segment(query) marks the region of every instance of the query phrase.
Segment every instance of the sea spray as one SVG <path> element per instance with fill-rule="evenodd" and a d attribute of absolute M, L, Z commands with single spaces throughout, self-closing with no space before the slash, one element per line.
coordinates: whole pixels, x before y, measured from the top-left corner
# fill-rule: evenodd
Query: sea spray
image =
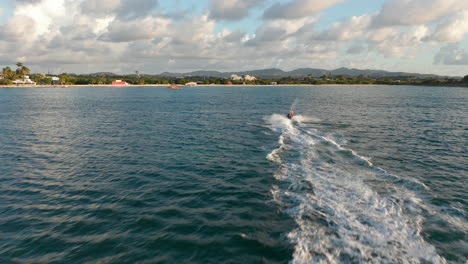
<path fill-rule="evenodd" d="M 273 197 L 285 211 L 295 219 L 298 227 L 287 235 L 290 241 L 296 245 L 292 263 L 367 262 L 390 263 L 418 263 L 426 261 L 433 263 L 445 263 L 444 259 L 437 254 L 434 247 L 425 241 L 420 234 L 423 218 L 420 205 L 421 201 L 410 192 L 403 192 L 396 189 L 387 196 L 383 196 L 366 183 L 380 177 L 379 171 L 374 168 L 369 158 L 358 155 L 355 151 L 343 147 L 330 137 L 316 130 L 302 127 L 300 121 L 290 120 L 283 116 L 275 114 L 266 118 L 272 130 L 279 134 L 279 147 L 271 152 L 266 158 L 279 164 L 279 168 L 274 177 L 283 183 L 272 188 Z"/>

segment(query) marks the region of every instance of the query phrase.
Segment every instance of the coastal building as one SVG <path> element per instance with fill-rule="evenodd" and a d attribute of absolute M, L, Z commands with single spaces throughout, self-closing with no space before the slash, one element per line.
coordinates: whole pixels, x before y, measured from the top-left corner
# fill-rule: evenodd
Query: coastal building
<path fill-rule="evenodd" d="M 242 78 L 246 81 L 255 81 L 256 79 L 256 77 L 248 75 L 246 75 Z"/>
<path fill-rule="evenodd" d="M 116 80 L 112 82 L 112 85 L 127 85 L 129 84 L 125 81 L 120 80 Z"/>
<path fill-rule="evenodd" d="M 255 81 L 257 78 L 253 76 L 247 75 L 242 76 L 242 77 L 235 74 L 232 74 L 230 79 L 234 81 Z"/>
<path fill-rule="evenodd" d="M 232 74 L 231 76 L 231 80 L 236 81 L 240 81 L 244 79 L 242 77 L 235 74 Z"/>
<path fill-rule="evenodd" d="M 17 79 L 13 81 L 13 84 L 18 85 L 36 85 L 36 82 L 32 81 L 29 77 L 29 76 L 26 75 L 22 78 L 24 79 Z"/>
<path fill-rule="evenodd" d="M 186 86 L 197 86 L 197 83 L 195 82 L 189 82 L 184 85 Z"/>
<path fill-rule="evenodd" d="M 270 85 L 277 85 L 277 82 L 271 82 Z"/>
<path fill-rule="evenodd" d="M 60 79 L 59 77 L 53 76 L 51 77 L 52 81 L 52 84 L 56 84 L 59 83 Z"/>

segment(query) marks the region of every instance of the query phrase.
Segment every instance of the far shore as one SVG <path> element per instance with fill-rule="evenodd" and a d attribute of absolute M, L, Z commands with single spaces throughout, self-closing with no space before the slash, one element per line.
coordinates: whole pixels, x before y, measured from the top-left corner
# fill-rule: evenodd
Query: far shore
<path fill-rule="evenodd" d="M 101 84 L 96 85 L 0 85 L 0 88 L 61 88 L 84 87 L 113 87 L 117 88 L 128 87 L 168 87 L 170 84 L 149 84 L 135 85 L 131 84 L 127 85 L 119 85 Z M 272 86 L 287 86 L 291 87 L 296 86 L 402 86 L 404 85 L 386 84 L 279 84 L 275 85 L 267 84 L 262 85 L 256 84 L 234 84 L 230 85 L 226 84 L 202 84 L 195 86 L 183 86 L 190 88 L 200 86 L 200 87 L 207 86 L 234 86 L 238 87 L 247 86 L 251 87 Z M 447 87 L 467 87 L 468 84 L 462 83 L 458 85 L 445 85 L 415 84 L 406 84 L 403 86 L 424 86 Z"/>
<path fill-rule="evenodd" d="M 168 87 L 170 84 L 153 84 L 131 85 L 133 84 L 125 85 L 119 85 L 99 84 L 97 85 L 0 85 L 0 88 L 59 88 L 82 87 L 113 87 L 117 88 L 126 87 Z M 244 86 L 248 86 L 252 87 L 253 86 L 257 87 L 266 86 L 390 86 L 386 84 L 281 84 L 273 85 L 267 84 L 263 85 L 255 84 L 245 84 L 247 85 L 239 84 L 234 84 L 230 85 L 226 84 L 201 84 L 196 86 L 183 86 L 190 88 L 200 86 L 200 87 L 207 86 L 237 86 L 235 87 Z"/>

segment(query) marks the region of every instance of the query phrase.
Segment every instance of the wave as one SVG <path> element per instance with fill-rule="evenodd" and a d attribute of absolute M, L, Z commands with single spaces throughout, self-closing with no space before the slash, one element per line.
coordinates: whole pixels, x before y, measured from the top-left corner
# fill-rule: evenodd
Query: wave
<path fill-rule="evenodd" d="M 265 118 L 271 130 L 279 134 L 278 147 L 267 155 L 268 159 L 280 165 L 274 177 L 282 183 L 270 189 L 274 199 L 285 212 L 292 216 L 297 224 L 297 228 L 289 233 L 288 237 L 295 247 L 292 263 L 331 263 L 338 262 L 347 263 L 351 262 L 402 263 L 445 263 L 445 260 L 436 253 L 434 246 L 426 242 L 421 235 L 422 225 L 424 219 L 422 201 L 410 190 L 413 188 L 428 188 L 420 182 L 407 180 L 406 183 L 410 188 L 382 187 L 382 183 L 401 180 L 398 176 L 392 175 L 373 165 L 370 159 L 342 146 L 329 135 L 304 126 L 301 119 L 290 120 L 281 115 L 275 114 Z"/>

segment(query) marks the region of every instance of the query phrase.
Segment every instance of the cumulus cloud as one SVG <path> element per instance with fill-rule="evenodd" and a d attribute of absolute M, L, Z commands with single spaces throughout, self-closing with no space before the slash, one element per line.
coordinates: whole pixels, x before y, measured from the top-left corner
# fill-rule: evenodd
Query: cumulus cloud
<path fill-rule="evenodd" d="M 158 4 L 158 0 L 86 0 L 81 3 L 80 7 L 82 14 L 95 17 L 100 17 L 112 15 L 117 15 L 121 18 L 132 19 L 146 16 L 152 13 Z"/>
<path fill-rule="evenodd" d="M 224 41 L 228 42 L 229 43 L 237 43 L 242 42 L 242 41 L 246 36 L 247 35 L 243 32 L 239 30 L 234 31 L 232 32 L 228 30 L 223 30 L 220 34 L 219 36 L 224 39 Z"/>
<path fill-rule="evenodd" d="M 361 43 L 356 43 L 349 46 L 349 47 L 346 51 L 347 54 L 359 54 L 363 53 L 367 51 L 367 46 Z"/>
<path fill-rule="evenodd" d="M 93 39 L 97 36 L 96 35 L 91 27 L 87 25 L 68 25 L 61 27 L 59 31 L 63 37 L 69 40 L 74 40 L 72 41 L 80 40 Z"/>
<path fill-rule="evenodd" d="M 276 3 L 270 7 L 264 12 L 263 17 L 267 19 L 296 19 L 305 17 L 317 14 L 321 11 L 326 9 L 340 2 L 342 2 L 345 0 L 329 0 L 325 1 L 321 0 L 293 0 L 287 3 Z"/>
<path fill-rule="evenodd" d="M 212 0 L 210 5 L 209 12 L 209 18 L 217 20 L 239 20 L 245 18 L 249 13 L 250 9 L 258 5 L 265 0 Z"/>
<path fill-rule="evenodd" d="M 449 45 L 442 47 L 439 51 L 435 56 L 434 59 L 434 63 L 436 64 L 451 65 L 468 65 L 468 52 L 464 49 L 460 48 L 458 44 L 449 44 Z"/>
<path fill-rule="evenodd" d="M 80 5 L 81 13 L 90 16 L 98 17 L 112 15 L 121 5 L 121 1 L 119 0 L 84 0 Z"/>
<path fill-rule="evenodd" d="M 416 25 L 434 22 L 443 17 L 454 13 L 463 9 L 468 8 L 468 1 L 452 0 L 394 0 L 386 2 L 381 10 L 374 20 L 374 26 L 412 25 Z"/>
<path fill-rule="evenodd" d="M 256 68 L 281 67 L 287 69 L 302 67 L 325 67 L 329 68 L 346 65 L 384 65 L 384 58 L 400 58 L 409 62 L 427 46 L 466 41 L 468 14 L 463 2 L 456 11 L 452 0 L 388 0 L 381 11 L 344 18 L 319 31 L 317 25 L 322 15 L 321 11 L 344 0 L 321 1 L 315 0 L 284 0 L 264 9 L 263 19 L 256 28 L 246 29 L 233 22 L 248 17 L 250 9 L 263 7 L 264 0 L 212 0 L 202 15 L 193 13 L 180 15 L 177 11 L 159 9 L 156 0 L 16 0 L 14 6 L 13 15 L 7 18 L 4 25 L 0 25 L 0 61 L 13 63 L 19 60 L 28 64 L 34 71 L 49 67 L 71 72 L 111 71 L 124 72 L 139 70 L 151 73 L 170 70 L 180 71 L 198 69 L 239 70 L 243 67 Z M 459 45 L 443 47 L 433 60 L 438 64 L 466 65 L 466 52 Z M 442 10 L 426 9 L 424 14 L 415 13 L 413 17 L 408 17 L 407 9 L 411 10 L 415 7 L 435 6 Z M 438 5 L 446 3 L 445 9 Z M 391 14 L 383 14 L 391 10 Z"/>
<path fill-rule="evenodd" d="M 345 22 L 339 22 L 332 24 L 332 26 L 326 30 L 325 30 L 314 36 L 314 39 L 323 40 L 341 41 L 345 40 L 349 40 L 354 38 L 361 37 L 367 33 L 369 29 L 368 29 L 371 22 L 372 17 L 369 15 L 365 15 L 361 16 L 354 16 Z"/>
<path fill-rule="evenodd" d="M 438 25 L 434 33 L 429 39 L 430 40 L 438 42 L 458 42 L 463 40 L 468 33 L 468 8 L 467 10 L 461 11 L 457 13 L 446 21 Z"/>
<path fill-rule="evenodd" d="M 137 18 L 146 16 L 152 13 L 154 10 L 158 5 L 158 1 L 156 0 L 119 0 L 121 1 L 121 5 L 119 9 L 118 10 L 118 14 L 119 16 L 132 19 L 133 18 Z"/>
<path fill-rule="evenodd" d="M 314 19 L 302 18 L 304 19 L 292 20 L 278 20 L 268 21 L 261 25 L 256 31 L 254 37 L 247 42 L 247 45 L 254 46 L 258 46 L 277 43 L 292 37 L 298 37 L 294 35 L 305 27 L 305 25 L 309 25 L 316 21 Z"/>
<path fill-rule="evenodd" d="M 374 49 L 382 54 L 386 57 L 409 58 L 413 58 L 416 51 L 415 48 L 421 48 L 424 38 L 427 37 L 429 30 L 426 26 L 422 25 L 418 26 L 414 26 L 406 28 L 400 30 L 395 34 L 390 33 L 387 38 L 377 41 L 369 39 L 368 44 L 369 42 L 370 49 Z"/>
<path fill-rule="evenodd" d="M 26 16 L 19 15 L 15 16 L 8 20 L 6 24 L 0 27 L 0 34 L 1 38 L 5 41 L 18 41 L 30 39 L 31 37 L 35 36 L 36 25 L 35 21 L 31 18 Z"/>
<path fill-rule="evenodd" d="M 107 28 L 107 32 L 100 37 L 100 39 L 105 41 L 120 42 L 126 42 L 139 40 L 146 39 L 150 39 L 158 37 L 163 35 L 167 30 L 167 28 L 170 23 L 169 19 L 154 17 L 145 17 L 145 18 L 128 21 L 117 19 L 111 22 Z"/>

